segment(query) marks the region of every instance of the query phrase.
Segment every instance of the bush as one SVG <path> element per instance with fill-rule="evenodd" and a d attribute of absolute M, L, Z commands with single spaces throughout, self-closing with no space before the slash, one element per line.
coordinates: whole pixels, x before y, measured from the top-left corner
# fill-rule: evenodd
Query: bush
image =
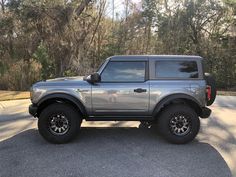
<path fill-rule="evenodd" d="M 40 79 L 41 67 L 42 69 L 41 64 L 36 61 L 32 59 L 31 59 L 28 61 L 20 60 L 12 64 L 9 68 L 0 79 L 0 89 L 9 90 L 29 90 L 29 88 L 32 84 L 33 83 Z"/>

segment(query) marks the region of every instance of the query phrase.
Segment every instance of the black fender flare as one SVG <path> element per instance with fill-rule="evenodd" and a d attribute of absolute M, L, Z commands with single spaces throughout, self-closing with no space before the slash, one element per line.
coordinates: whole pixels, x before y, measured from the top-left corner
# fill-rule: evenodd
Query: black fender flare
<path fill-rule="evenodd" d="M 175 100 L 185 100 L 191 103 L 192 104 L 193 104 L 195 111 L 196 109 L 197 114 L 200 114 L 201 112 L 201 107 L 200 103 L 196 99 L 189 95 L 180 93 L 175 93 L 177 94 L 172 94 L 167 96 L 163 98 L 162 99 L 162 100 L 157 103 L 153 111 L 152 115 L 155 117 L 162 109 L 163 108 L 167 105 L 168 105 Z"/>
<path fill-rule="evenodd" d="M 87 112 L 84 106 L 81 101 L 77 98 L 73 96 L 66 93 L 53 93 L 48 95 L 47 95 L 42 98 L 38 101 L 37 106 L 38 107 L 40 108 L 45 102 L 56 100 L 57 101 L 61 101 L 65 100 L 70 102 L 74 104 L 73 105 L 77 107 L 82 114 L 83 115 L 87 116 Z"/>

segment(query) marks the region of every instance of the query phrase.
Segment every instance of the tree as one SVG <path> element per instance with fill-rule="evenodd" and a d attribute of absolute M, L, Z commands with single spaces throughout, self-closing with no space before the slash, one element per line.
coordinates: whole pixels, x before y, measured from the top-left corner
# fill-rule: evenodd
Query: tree
<path fill-rule="evenodd" d="M 38 80 L 61 76 L 82 75 L 87 74 L 94 71 L 104 59 L 112 55 L 133 54 L 189 54 L 200 55 L 206 59 L 206 70 L 215 75 L 217 80 L 218 87 L 225 89 L 235 89 L 236 73 L 236 4 L 234 0 L 177 0 L 173 1 L 167 0 L 143 0 L 140 5 L 136 4 L 129 0 L 124 0 L 124 13 L 119 14 L 119 18 L 113 18 L 106 14 L 109 11 L 106 0 L 17 0 L 0 0 L 0 88 L 5 89 L 12 89 L 25 90 L 29 88 L 32 83 Z"/>

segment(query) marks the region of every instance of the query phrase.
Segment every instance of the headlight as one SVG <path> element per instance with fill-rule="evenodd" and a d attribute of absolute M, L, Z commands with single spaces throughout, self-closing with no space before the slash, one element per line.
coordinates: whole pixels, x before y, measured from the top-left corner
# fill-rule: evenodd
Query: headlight
<path fill-rule="evenodd" d="M 32 100 L 33 89 L 34 88 L 30 87 L 30 99 Z"/>
<path fill-rule="evenodd" d="M 38 99 L 45 91 L 44 89 L 39 88 L 35 87 L 31 87 L 30 92 L 31 100 L 33 101 Z"/>

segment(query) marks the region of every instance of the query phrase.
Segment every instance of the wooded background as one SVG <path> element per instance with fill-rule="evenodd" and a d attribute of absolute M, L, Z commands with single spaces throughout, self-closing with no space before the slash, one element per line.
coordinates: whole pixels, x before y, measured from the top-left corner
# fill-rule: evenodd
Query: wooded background
<path fill-rule="evenodd" d="M 143 0 L 138 3 L 128 0 L 122 1 L 124 9 L 118 13 L 114 13 L 112 8 L 108 4 L 113 1 L 109 0 L 0 0 L 0 89 L 11 90 L 28 90 L 31 84 L 39 80 L 56 77 L 65 76 L 72 76 L 88 74 L 92 72 L 108 57 L 113 55 L 150 54 L 182 54 L 199 55 L 205 58 L 206 71 L 214 74 L 217 81 L 218 88 L 228 90 L 236 90 L 236 0 Z"/>

